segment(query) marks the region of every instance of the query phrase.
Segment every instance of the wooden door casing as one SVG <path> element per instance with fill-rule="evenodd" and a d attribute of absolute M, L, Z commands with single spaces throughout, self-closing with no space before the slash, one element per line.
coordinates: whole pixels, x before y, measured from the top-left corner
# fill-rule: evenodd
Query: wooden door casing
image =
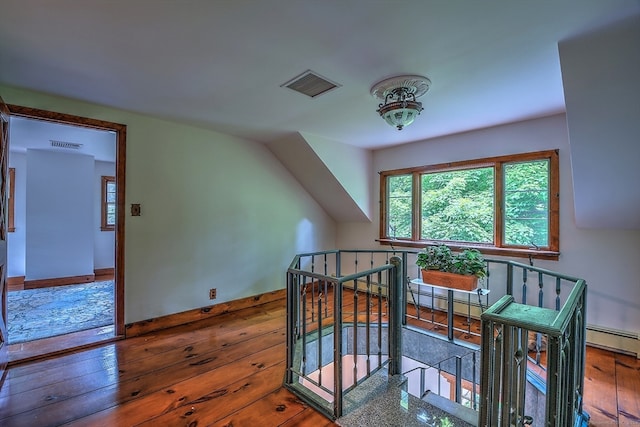
<path fill-rule="evenodd" d="M 8 158 L 9 122 L 9 109 L 0 97 L 0 300 L 1 304 L 0 315 L 0 387 L 1 387 L 5 377 L 8 360 L 8 342 L 7 319 L 7 274 L 6 270 L 7 256 L 7 212 L 8 198 L 7 200 Z"/>
<path fill-rule="evenodd" d="M 126 125 L 103 120 L 84 117 L 13 104 L 7 104 L 8 110 L 7 116 L 24 118 L 101 130 L 112 131 L 116 136 L 116 217 L 115 238 L 115 310 L 114 317 L 115 335 L 104 340 L 121 339 L 125 337 L 124 312 L 124 227 L 125 211 L 124 207 L 125 193 L 126 147 Z M 46 355 L 47 351 L 60 352 L 73 350 L 86 345 L 88 343 L 72 343 L 70 347 L 44 346 L 45 353 L 41 353 L 39 348 L 33 353 L 28 352 L 23 359 L 21 351 L 16 351 L 12 348 L 7 356 L 10 366 L 17 361 L 31 360 L 36 353 L 38 358 Z M 95 340 L 90 342 L 95 345 Z M 6 304 L 2 305 L 6 308 Z"/>

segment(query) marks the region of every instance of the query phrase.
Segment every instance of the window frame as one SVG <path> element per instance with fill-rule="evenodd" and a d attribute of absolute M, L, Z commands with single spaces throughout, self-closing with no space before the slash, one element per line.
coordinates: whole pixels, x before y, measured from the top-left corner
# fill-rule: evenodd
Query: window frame
<path fill-rule="evenodd" d="M 8 201 L 8 209 L 7 218 L 8 224 L 7 226 L 8 232 L 15 232 L 15 167 L 10 167 L 8 171 L 9 186 Z"/>
<path fill-rule="evenodd" d="M 108 206 L 111 204 L 117 207 L 116 202 L 110 203 L 107 202 L 107 187 L 110 182 L 116 184 L 115 176 L 102 176 L 101 179 L 101 231 L 115 231 L 115 224 L 107 224 L 108 210 Z M 117 214 L 116 216 L 116 222 L 117 220 Z M 117 194 L 117 188 L 116 191 Z"/>
<path fill-rule="evenodd" d="M 550 150 L 477 159 L 384 171 L 380 171 L 380 217 L 379 242 L 384 245 L 397 245 L 420 248 L 443 243 L 455 249 L 474 248 L 485 254 L 490 254 L 519 257 L 557 260 L 559 255 L 559 150 Z M 420 239 L 421 227 L 421 175 L 427 173 L 479 168 L 489 166 L 494 168 L 494 244 Z M 549 160 L 549 216 L 548 221 L 549 243 L 548 247 L 540 248 L 534 248 L 504 244 L 504 205 L 505 201 L 504 170 L 504 165 L 510 163 L 518 163 L 539 160 Z M 388 205 L 387 180 L 389 176 L 412 175 L 412 235 L 411 239 L 388 237 Z"/>

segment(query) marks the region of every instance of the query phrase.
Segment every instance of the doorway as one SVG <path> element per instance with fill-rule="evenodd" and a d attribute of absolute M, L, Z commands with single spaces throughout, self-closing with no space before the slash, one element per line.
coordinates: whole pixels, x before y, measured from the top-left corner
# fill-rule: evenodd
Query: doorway
<path fill-rule="evenodd" d="M 9 105 L 9 109 L 12 121 L 28 119 L 55 125 L 67 125 L 83 131 L 89 130 L 97 130 L 104 134 L 108 133 L 115 141 L 115 163 L 112 167 L 115 184 L 115 224 L 111 224 L 113 229 L 110 233 L 113 239 L 112 248 L 113 269 L 95 269 L 96 279 L 108 279 L 110 275 L 112 279 L 111 287 L 113 294 L 113 325 L 110 330 L 100 330 L 100 328 L 17 344 L 9 343 L 9 364 L 16 363 L 41 357 L 47 354 L 63 352 L 72 349 L 122 338 L 124 334 L 124 267 L 123 263 L 124 229 L 124 172 L 126 133 L 126 125 L 25 107 Z M 29 287 L 32 288 L 44 283 L 39 280 L 29 280 Z M 67 287 L 67 283 L 55 283 L 61 289 Z M 93 277 L 86 276 L 84 282 L 93 281 Z M 65 143 L 65 141 L 51 141 L 51 144 L 56 143 Z M 71 156 L 77 159 L 83 156 Z M 77 277 L 83 280 L 83 275 Z M 8 141 L 11 147 L 12 141 Z M 70 149 L 67 145 L 64 149 Z M 68 277 L 62 279 L 74 279 Z"/>

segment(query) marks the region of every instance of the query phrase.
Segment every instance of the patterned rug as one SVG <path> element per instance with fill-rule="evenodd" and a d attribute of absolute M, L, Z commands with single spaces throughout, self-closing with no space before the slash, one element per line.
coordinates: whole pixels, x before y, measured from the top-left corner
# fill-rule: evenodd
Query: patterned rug
<path fill-rule="evenodd" d="M 104 281 L 88 283 L 9 292 L 7 300 L 7 312 L 8 340 L 9 344 L 13 344 L 95 328 L 113 324 L 114 320 L 114 281 Z"/>

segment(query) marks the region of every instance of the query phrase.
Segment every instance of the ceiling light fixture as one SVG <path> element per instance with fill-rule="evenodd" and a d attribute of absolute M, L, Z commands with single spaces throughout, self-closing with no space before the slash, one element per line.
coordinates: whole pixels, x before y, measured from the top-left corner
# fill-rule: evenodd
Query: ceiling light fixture
<path fill-rule="evenodd" d="M 379 104 L 377 111 L 384 120 L 390 125 L 395 127 L 399 130 L 412 123 L 418 114 L 423 110 L 422 103 L 415 100 L 426 93 L 430 89 L 431 82 L 428 78 L 416 75 L 402 75 L 383 80 L 375 84 L 371 89 L 371 95 L 384 102 Z"/>

